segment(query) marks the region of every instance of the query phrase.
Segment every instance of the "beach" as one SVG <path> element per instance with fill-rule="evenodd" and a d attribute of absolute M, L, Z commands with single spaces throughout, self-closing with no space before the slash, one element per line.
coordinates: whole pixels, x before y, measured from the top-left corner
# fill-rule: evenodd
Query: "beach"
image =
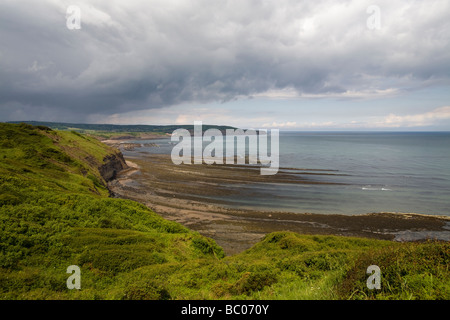
<path fill-rule="evenodd" d="M 227 188 L 223 186 L 233 184 L 240 186 L 258 183 L 285 183 L 296 184 L 327 183 L 308 179 L 312 175 L 331 174 L 304 170 L 298 172 L 281 168 L 277 175 L 266 177 L 261 176 L 257 167 L 247 166 L 238 167 L 231 165 L 174 165 L 168 154 L 157 154 L 142 153 L 134 157 L 125 156 L 129 168 L 119 173 L 116 179 L 110 182 L 108 186 L 114 196 L 134 200 L 144 204 L 166 219 L 178 222 L 189 228 L 215 240 L 230 255 L 244 251 L 252 246 L 268 233 L 275 231 L 291 231 L 303 234 L 337 235 L 362 237 L 400 241 L 422 241 L 427 239 L 450 240 L 450 218 L 446 216 L 438 216 L 410 213 L 388 212 L 363 212 L 357 215 L 302 213 L 245 208 L 239 209 L 229 206 L 218 197 L 225 194 L 230 200 L 239 195 L 235 194 L 239 188 Z"/>

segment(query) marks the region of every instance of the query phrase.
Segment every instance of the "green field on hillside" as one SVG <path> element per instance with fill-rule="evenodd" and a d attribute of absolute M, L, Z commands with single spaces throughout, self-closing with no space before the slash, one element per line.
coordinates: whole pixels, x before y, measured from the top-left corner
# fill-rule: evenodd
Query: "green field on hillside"
<path fill-rule="evenodd" d="M 104 124 L 90 124 L 68 123 L 52 122 L 30 121 L 25 121 L 24 123 L 35 126 L 48 127 L 55 130 L 68 131 L 72 131 L 102 139 L 134 138 L 138 139 L 147 135 L 167 137 L 167 134 L 171 134 L 175 129 L 185 129 L 193 132 L 194 128 L 194 125 L 126 125 Z M 231 126 L 226 126 L 203 124 L 202 127 L 203 131 L 210 129 L 217 129 L 223 132 L 227 129 L 238 129 Z M 9 122 L 11 123 L 20 124 L 20 122 Z"/>

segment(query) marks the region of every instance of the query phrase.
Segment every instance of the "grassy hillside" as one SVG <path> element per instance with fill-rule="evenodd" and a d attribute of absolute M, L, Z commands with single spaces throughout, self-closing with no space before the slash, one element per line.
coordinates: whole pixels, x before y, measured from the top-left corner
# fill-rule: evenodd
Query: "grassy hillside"
<path fill-rule="evenodd" d="M 211 240 L 192 232 L 180 225 L 163 219 L 142 205 L 131 201 L 108 198 L 108 191 L 98 169 L 106 156 L 118 152 L 94 140 L 72 132 L 57 132 L 45 127 L 34 127 L 27 125 L 0 124 L 0 160 L 0 297 L 4 299 L 65 298 L 122 298 L 126 296 L 126 288 L 117 284 L 124 279 L 123 275 L 142 266 L 180 262 L 194 259 L 223 257 L 223 251 Z M 69 291 L 66 286 L 66 268 L 71 265 L 79 265 L 82 271 L 83 290 Z M 154 298 L 158 298 L 157 289 Z"/>
<path fill-rule="evenodd" d="M 44 126 L 0 123 L 0 299 L 440 299 L 450 299 L 449 263 L 450 244 L 437 242 L 399 244 L 388 241 L 331 236 L 314 236 L 283 232 L 269 234 L 252 248 L 238 255 L 225 257 L 222 249 L 213 241 L 176 223 L 165 220 L 141 204 L 127 200 L 110 198 L 105 181 L 98 169 L 110 155 L 117 155 L 117 151 L 91 138 L 69 131 L 56 131 Z M 367 266 L 377 264 L 382 270 L 381 290 L 370 290 L 366 288 Z M 81 290 L 70 290 L 66 288 L 67 268 L 70 264 L 81 267 Z"/>
<path fill-rule="evenodd" d="M 148 136 L 148 135 L 165 137 L 167 133 L 170 134 L 177 129 L 183 128 L 193 132 L 194 128 L 194 125 L 125 125 L 103 124 L 84 124 L 66 123 L 50 122 L 26 121 L 24 123 L 36 126 L 45 126 L 57 130 L 73 131 L 103 139 L 116 139 L 123 138 L 127 139 L 132 138 L 139 138 Z M 236 129 L 235 127 L 204 124 L 202 126 L 203 130 L 207 130 L 213 128 L 218 129 L 223 132 L 227 129 Z M 10 122 L 14 124 L 19 122 Z"/>

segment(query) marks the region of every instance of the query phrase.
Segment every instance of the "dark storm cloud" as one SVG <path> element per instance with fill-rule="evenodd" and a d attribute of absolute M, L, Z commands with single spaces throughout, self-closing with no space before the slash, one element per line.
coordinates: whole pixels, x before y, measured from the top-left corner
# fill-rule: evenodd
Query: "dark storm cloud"
<path fill-rule="evenodd" d="M 185 102 L 227 101 L 235 98 L 256 95 L 270 90 L 293 88 L 301 95 L 321 95 L 393 89 L 408 89 L 423 83 L 448 82 L 450 25 L 446 16 L 450 9 L 447 1 L 428 1 L 424 3 L 378 1 L 382 19 L 380 31 L 367 29 L 367 8 L 371 3 L 363 1 L 312 1 L 308 2 L 286 1 L 79 1 L 18 1 L 0 0 L 0 120 L 34 119 L 47 120 L 84 121 L 92 114 L 111 114 L 173 105 Z M 66 8 L 74 3 L 81 9 L 81 30 L 69 30 L 66 26 Z"/>

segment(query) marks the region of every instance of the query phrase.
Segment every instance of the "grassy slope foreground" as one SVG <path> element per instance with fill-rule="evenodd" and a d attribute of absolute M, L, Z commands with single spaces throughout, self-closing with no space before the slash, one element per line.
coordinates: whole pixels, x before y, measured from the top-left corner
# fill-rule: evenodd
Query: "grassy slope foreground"
<path fill-rule="evenodd" d="M 402 244 L 386 241 L 334 236 L 309 236 L 286 232 L 269 233 L 263 240 L 247 251 L 234 256 L 224 257 L 223 250 L 213 241 L 176 223 L 165 220 L 141 204 L 127 200 L 109 198 L 105 181 L 98 168 L 117 151 L 93 139 L 74 132 L 53 130 L 24 124 L 0 124 L 0 299 L 349 299 L 450 299 L 449 263 L 450 247 L 448 243 L 431 242 Z M 366 268 L 373 264 L 379 265 L 382 273 L 381 290 L 369 290 L 366 286 Z M 69 275 L 65 271 L 70 264 L 81 267 L 81 290 L 69 290 L 65 284 Z"/>

